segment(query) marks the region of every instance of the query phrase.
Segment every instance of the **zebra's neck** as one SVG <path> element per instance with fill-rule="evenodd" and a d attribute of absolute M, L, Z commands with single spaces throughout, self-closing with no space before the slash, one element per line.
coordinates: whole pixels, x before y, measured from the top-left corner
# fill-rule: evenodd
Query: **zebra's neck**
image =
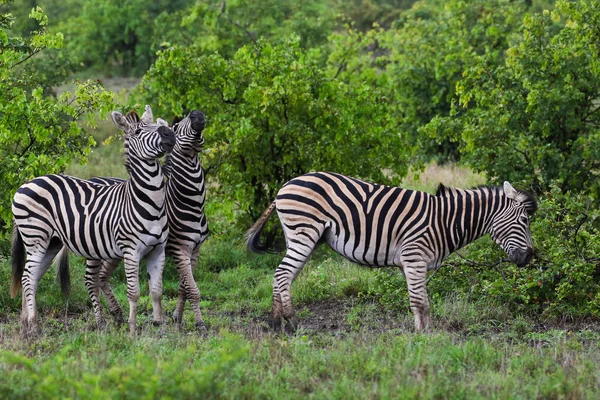
<path fill-rule="evenodd" d="M 450 188 L 441 188 L 436 196 L 439 211 L 437 214 L 438 222 L 445 234 L 445 243 L 448 249 L 448 254 L 468 244 L 482 236 L 490 232 L 493 218 L 506 200 L 502 190 L 497 187 L 482 187 L 471 190 L 466 190 Z"/>
<path fill-rule="evenodd" d="M 202 175 L 202 166 L 200 163 L 200 159 L 197 152 L 184 151 L 179 144 L 176 144 L 172 151 L 168 154 L 163 167 L 163 171 L 166 177 L 171 178 L 171 173 L 174 168 L 183 169 L 187 176 L 192 171 L 199 171 Z"/>
<path fill-rule="evenodd" d="M 165 168 L 169 170 L 169 175 L 175 168 L 184 171 L 187 178 L 200 178 L 203 176 L 203 172 L 200 160 L 197 152 L 183 151 L 179 145 L 177 144 L 169 155 L 168 160 L 165 165 Z"/>
<path fill-rule="evenodd" d="M 159 208 L 163 208 L 165 194 L 164 189 L 165 185 L 163 172 L 159 162 L 156 160 L 144 160 L 130 155 L 129 171 L 130 177 L 128 183 L 130 190 L 136 198 L 151 199 L 154 204 Z"/>

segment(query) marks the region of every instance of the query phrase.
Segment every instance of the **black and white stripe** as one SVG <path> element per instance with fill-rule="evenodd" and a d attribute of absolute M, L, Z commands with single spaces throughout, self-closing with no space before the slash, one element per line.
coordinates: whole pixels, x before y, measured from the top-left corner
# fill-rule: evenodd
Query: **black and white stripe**
<path fill-rule="evenodd" d="M 179 298 L 172 318 L 181 325 L 185 299 L 189 300 L 195 316 L 196 326 L 200 331 L 205 330 L 200 308 L 200 293 L 193 276 L 193 270 L 197 263 L 200 246 L 208 236 L 208 227 L 204 209 L 206 193 L 205 176 L 198 155 L 204 145 L 204 138 L 202 132 L 205 126 L 205 115 L 199 111 L 192 111 L 184 119 L 173 125 L 176 138 L 176 143 L 171 153 L 167 154 L 167 159 L 163 168 L 167 176 L 166 199 L 169 234 L 166 248 L 166 252 L 175 262 L 179 276 Z M 119 263 L 119 259 L 104 262 L 99 281 L 108 303 L 110 311 L 118 321 L 122 319 L 122 312 L 109 284 L 110 276 Z M 120 180 L 113 178 L 93 178 L 97 183 L 112 184 Z"/>
<path fill-rule="evenodd" d="M 529 228 L 529 216 L 535 212 L 536 202 L 529 194 L 514 189 L 507 181 L 503 187 L 481 187 L 470 190 L 447 188 L 441 185 L 436 195 L 401 188 L 375 184 L 333 173 L 317 172 L 297 177 L 284 185 L 271 205 L 247 233 L 247 246 L 254 251 L 265 250 L 259 239 L 261 230 L 271 214 L 276 209 L 285 234 L 287 251 L 275 273 L 273 287 L 273 309 L 276 327 L 281 327 L 281 316 L 289 321 L 294 329 L 297 323 L 290 293 L 290 286 L 321 239 L 334 250 L 351 261 L 368 266 L 397 266 L 402 268 L 406 277 L 416 330 L 426 329 L 430 326 L 429 304 L 425 286 L 427 270 L 437 268 L 450 253 L 487 233 L 506 251 L 511 261 L 520 265 L 529 263 L 534 251 Z"/>
<path fill-rule="evenodd" d="M 146 256 L 153 308 L 153 318 L 156 323 L 162 322 L 162 275 L 168 231 L 165 201 L 165 182 L 158 158 L 175 145 L 175 136 L 170 128 L 156 124 L 140 122 L 136 113 L 130 113 L 126 116 L 114 111 L 111 116 L 116 125 L 124 131 L 128 145 L 128 157 L 127 168 L 130 176 L 129 180 L 111 185 L 100 184 L 64 175 L 49 175 L 36 178 L 20 187 L 14 197 L 12 210 L 14 215 L 13 274 L 11 293 L 14 297 L 22 285 L 23 291 L 23 308 L 21 318 L 25 334 L 38 332 L 38 328 L 35 295 L 39 280 L 47 270 L 53 258 L 64 245 L 71 251 L 84 257 L 89 261 L 86 282 L 95 311 L 99 316 L 98 289 L 97 278 L 101 260 L 124 259 L 127 279 L 127 291 L 130 307 L 129 323 L 130 331 L 134 334 L 136 327 L 136 307 L 139 296 L 139 261 Z"/>

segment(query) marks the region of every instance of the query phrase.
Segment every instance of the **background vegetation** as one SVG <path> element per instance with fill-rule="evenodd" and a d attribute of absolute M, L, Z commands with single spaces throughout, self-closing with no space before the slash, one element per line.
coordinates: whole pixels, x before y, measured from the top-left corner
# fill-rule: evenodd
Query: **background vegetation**
<path fill-rule="evenodd" d="M 600 6 L 597 1 L 421 0 L 198 1 L 0 0 L 0 238 L 0 249 L 6 254 L 11 223 L 10 203 L 17 186 L 37 175 L 63 171 L 80 177 L 127 176 L 122 166 L 121 141 L 101 144 L 115 132 L 103 113 L 116 108 L 125 110 L 151 104 L 156 115 L 167 119 L 198 108 L 208 115 L 207 148 L 202 156 L 210 181 L 207 210 L 212 236 L 203 246 L 196 276 L 202 295 L 202 306 L 211 334 L 206 340 L 192 335 L 193 319 L 188 311 L 183 335 L 169 325 L 160 330 L 149 326 L 149 297 L 140 299 L 142 333 L 133 341 L 116 327 L 96 333 L 83 282 L 83 261 L 73 257 L 74 293 L 66 300 L 48 273 L 40 285 L 38 302 L 46 335 L 35 343 L 21 343 L 18 333 L 19 299 L 9 299 L 7 290 L 0 290 L 0 393 L 3 398 L 76 397 L 166 397 L 198 392 L 214 398 L 264 397 L 405 398 L 592 398 L 600 388 L 598 336 L 600 311 L 599 167 L 600 153 Z M 337 171 L 371 180 L 433 192 L 438 183 L 460 187 L 507 181 L 536 193 L 540 206 L 531 226 L 537 253 L 530 267 L 520 269 L 503 261 L 505 255 L 490 239 L 483 239 L 450 257 L 427 281 L 436 327 L 432 335 L 413 335 L 404 276 L 396 269 L 370 270 L 349 264 L 326 249 L 319 249 L 292 289 L 303 328 L 296 336 L 272 336 L 267 330 L 272 274 L 280 255 L 248 256 L 241 235 L 289 178 L 316 169 Z M 173 310 L 179 283 L 172 263 L 165 269 L 165 307 Z M 122 271 L 112 278 L 118 298 L 126 305 Z M 1 282 L 10 281 L 10 259 L 0 261 Z"/>

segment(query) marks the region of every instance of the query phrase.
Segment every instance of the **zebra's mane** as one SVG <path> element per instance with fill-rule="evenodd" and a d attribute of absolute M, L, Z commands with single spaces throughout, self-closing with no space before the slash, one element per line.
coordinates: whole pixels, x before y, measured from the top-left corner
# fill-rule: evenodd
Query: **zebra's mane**
<path fill-rule="evenodd" d="M 534 195 L 526 191 L 515 189 L 517 193 L 517 197 L 515 200 L 520 203 L 524 204 L 526 210 L 529 215 L 533 215 L 537 209 L 537 201 Z M 478 190 L 482 189 L 486 190 L 490 192 L 504 192 L 503 187 L 499 186 L 489 185 L 480 185 L 466 190 Z M 437 197 L 446 197 L 452 194 L 452 188 L 447 187 L 440 183 L 437 189 L 436 194 Z"/>
<path fill-rule="evenodd" d="M 125 116 L 126 121 L 127 120 L 129 124 L 133 125 L 137 125 L 141 120 L 138 113 L 134 110 L 131 110 L 133 111 L 129 111 Z"/>

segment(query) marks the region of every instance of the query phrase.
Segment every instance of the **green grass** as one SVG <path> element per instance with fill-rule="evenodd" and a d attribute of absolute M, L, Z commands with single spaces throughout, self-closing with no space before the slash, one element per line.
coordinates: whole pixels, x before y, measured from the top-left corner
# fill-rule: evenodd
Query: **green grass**
<path fill-rule="evenodd" d="M 162 329 L 151 326 L 151 309 L 147 286 L 143 280 L 138 321 L 143 328 L 137 338 L 130 338 L 125 329 L 111 325 L 104 331 L 96 331 L 83 281 L 84 266 L 80 258 L 72 257 L 73 293 L 68 300 L 61 296 L 51 268 L 40 284 L 38 300 L 44 335 L 35 342 L 23 342 L 19 337 L 20 300 L 8 298 L 7 290 L 0 291 L 0 372 L 0 398 L 184 398 L 189 397 L 216 398 L 451 398 L 455 399 L 490 398 L 594 398 L 600 387 L 600 374 L 596 366 L 600 361 L 600 333 L 596 330 L 561 327 L 539 330 L 534 322 L 513 314 L 504 306 L 457 296 L 437 297 L 431 302 L 435 328 L 431 334 L 414 334 L 411 315 L 405 309 L 389 310 L 379 302 L 380 281 L 384 273 L 354 265 L 322 249 L 300 275 L 292 289 L 301 322 L 300 331 L 294 335 L 273 335 L 267 328 L 271 299 L 272 273 L 281 255 L 256 256 L 247 254 L 239 242 L 207 241 L 195 275 L 202 294 L 202 308 L 210 333 L 206 339 L 194 334 L 192 312 L 186 307 L 184 333 L 168 322 Z M 174 309 L 177 293 L 177 276 L 170 262 L 165 271 L 164 305 L 167 315 Z M 111 280 L 121 304 L 126 305 L 122 268 Z M 0 272 L 5 282 L 9 282 L 10 264 L 5 261 L 0 263 Z"/>

